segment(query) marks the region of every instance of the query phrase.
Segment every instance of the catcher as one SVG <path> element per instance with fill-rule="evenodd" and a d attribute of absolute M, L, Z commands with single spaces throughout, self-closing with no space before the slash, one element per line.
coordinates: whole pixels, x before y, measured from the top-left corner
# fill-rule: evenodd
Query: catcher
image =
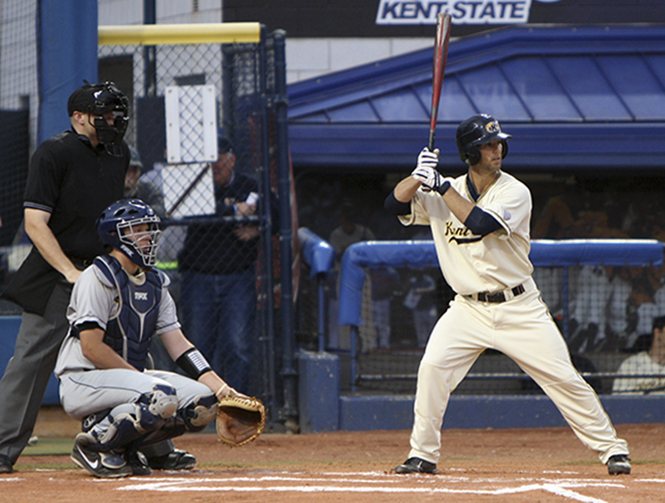
<path fill-rule="evenodd" d="M 262 432 L 265 422 L 265 409 L 259 400 L 245 396 L 232 389 L 215 373 L 202 355 L 183 335 L 176 314 L 175 304 L 168 290 L 169 278 L 153 268 L 160 234 L 159 221 L 152 208 L 140 200 L 132 199 L 115 202 L 104 211 L 98 221 L 98 231 L 103 243 L 110 248 L 110 253 L 96 258 L 75 284 L 67 313 L 71 328 L 60 350 L 55 370 L 60 382 L 60 396 L 65 413 L 82 421 L 82 432 L 77 435 L 71 457 L 76 464 L 98 477 L 122 477 L 130 475 L 149 475 L 152 471 L 140 450 L 144 446 L 192 432 L 201 431 L 219 415 L 217 422 L 220 439 L 232 445 L 241 445 L 254 439 Z M 170 372 L 148 369 L 150 339 L 159 335 L 171 357 L 189 377 Z"/>

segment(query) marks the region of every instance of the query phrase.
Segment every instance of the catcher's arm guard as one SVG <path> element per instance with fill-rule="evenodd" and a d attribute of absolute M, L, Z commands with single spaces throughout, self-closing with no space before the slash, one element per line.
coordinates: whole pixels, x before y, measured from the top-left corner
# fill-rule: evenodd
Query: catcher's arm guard
<path fill-rule="evenodd" d="M 254 440 L 264 431 L 266 419 L 266 412 L 263 403 L 256 398 L 230 392 L 225 396 L 220 396 L 223 390 L 217 393 L 219 405 L 217 414 L 216 429 L 219 439 L 228 445 L 236 447 L 244 445 Z"/>

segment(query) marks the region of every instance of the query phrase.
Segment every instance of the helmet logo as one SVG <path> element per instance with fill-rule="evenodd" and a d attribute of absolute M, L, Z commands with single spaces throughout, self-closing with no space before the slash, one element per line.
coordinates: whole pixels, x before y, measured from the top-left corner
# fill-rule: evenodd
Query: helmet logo
<path fill-rule="evenodd" d="M 485 128 L 488 133 L 493 134 L 499 133 L 501 132 L 499 124 L 495 121 L 493 121 L 486 124 Z"/>

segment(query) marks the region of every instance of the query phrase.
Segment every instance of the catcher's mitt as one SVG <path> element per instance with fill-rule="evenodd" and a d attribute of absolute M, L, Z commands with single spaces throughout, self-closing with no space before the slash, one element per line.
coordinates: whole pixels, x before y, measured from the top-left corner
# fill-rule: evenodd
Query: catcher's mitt
<path fill-rule="evenodd" d="M 219 399 L 216 428 L 219 439 L 223 442 L 231 446 L 241 446 L 254 440 L 262 433 L 265 427 L 266 417 L 266 412 L 263 404 L 258 398 L 232 394 Z"/>

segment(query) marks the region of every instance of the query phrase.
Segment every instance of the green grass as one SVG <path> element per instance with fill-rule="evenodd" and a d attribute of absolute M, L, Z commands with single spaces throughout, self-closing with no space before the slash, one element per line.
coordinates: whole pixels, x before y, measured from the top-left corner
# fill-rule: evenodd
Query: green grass
<path fill-rule="evenodd" d="M 36 445 L 26 447 L 22 454 L 22 455 L 27 456 L 61 455 L 68 455 L 71 453 L 74 443 L 74 439 L 66 438 L 44 438 L 40 437 Z"/>

